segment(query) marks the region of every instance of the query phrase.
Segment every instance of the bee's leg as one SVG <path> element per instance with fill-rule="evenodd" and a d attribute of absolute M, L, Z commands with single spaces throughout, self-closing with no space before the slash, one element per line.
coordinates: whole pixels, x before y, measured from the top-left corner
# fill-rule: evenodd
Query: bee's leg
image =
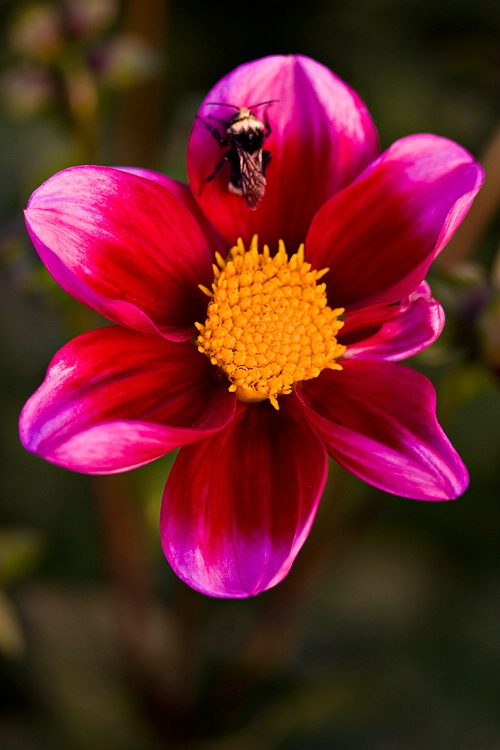
<path fill-rule="evenodd" d="M 201 185 L 200 190 L 201 195 L 201 190 L 204 184 L 214 179 L 219 173 L 221 169 L 222 169 L 226 162 L 230 160 L 230 156 L 227 152 L 226 154 L 216 166 L 212 174 L 205 179 Z"/>
<path fill-rule="evenodd" d="M 267 109 L 264 115 L 264 121 L 265 129 L 264 133 L 266 138 L 272 133 L 272 130 L 269 121 L 267 111 Z"/>
<path fill-rule="evenodd" d="M 229 144 L 228 140 L 220 134 L 216 127 L 212 125 L 204 119 L 200 117 L 197 117 L 211 134 L 215 139 L 221 147 L 228 146 Z"/>
<path fill-rule="evenodd" d="M 262 153 L 262 174 L 265 176 L 267 168 L 268 167 L 272 157 L 272 155 L 270 151 L 264 150 Z"/>
<path fill-rule="evenodd" d="M 229 123 L 225 120 L 216 116 L 212 115 L 207 115 L 208 119 L 211 119 L 216 121 L 222 124 L 226 130 L 228 124 Z"/>

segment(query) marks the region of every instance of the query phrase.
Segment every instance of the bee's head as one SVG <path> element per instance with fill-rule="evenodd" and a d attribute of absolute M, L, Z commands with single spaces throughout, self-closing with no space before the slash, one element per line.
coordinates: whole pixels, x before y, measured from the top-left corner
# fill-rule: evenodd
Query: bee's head
<path fill-rule="evenodd" d="M 233 123 L 248 118 L 254 118 L 255 120 L 259 119 L 254 115 L 253 110 L 263 106 L 269 105 L 279 101 L 280 100 L 270 100 L 262 102 L 246 107 L 241 107 L 231 103 L 223 102 L 206 102 L 206 106 L 218 106 L 230 108 L 235 110 L 235 113 L 230 117 L 229 123 Z"/>
<path fill-rule="evenodd" d="M 243 125 L 248 128 L 249 127 L 263 127 L 259 120 L 252 112 L 249 108 L 242 107 L 231 117 L 228 124 L 230 127 L 234 126 Z"/>

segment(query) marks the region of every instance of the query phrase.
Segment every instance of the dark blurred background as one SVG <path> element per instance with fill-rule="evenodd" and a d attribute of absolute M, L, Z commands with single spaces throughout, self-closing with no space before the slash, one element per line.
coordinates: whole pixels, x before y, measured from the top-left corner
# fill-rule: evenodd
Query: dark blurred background
<path fill-rule="evenodd" d="M 5 750 L 160 750 L 165 747 L 216 750 L 500 750 L 500 389 L 500 276 L 498 259 L 500 187 L 500 5 L 497 0 L 309 0 L 308 5 L 269 0 L 265 3 L 140 0 L 69 0 L 65 2 L 3 2 L 0 6 L 0 314 L 1 483 L 0 508 L 0 749 Z M 194 115 L 207 89 L 236 65 L 267 54 L 304 52 L 330 67 L 362 95 L 378 128 L 382 147 L 412 132 L 433 132 L 457 140 L 485 163 L 488 179 L 476 207 L 430 277 L 435 294 L 447 308 L 448 322 L 440 341 L 411 363 L 430 376 L 438 390 L 440 420 L 470 469 L 471 486 L 459 501 L 429 504 L 383 495 L 333 467 L 314 530 L 285 582 L 249 601 L 212 600 L 192 591 L 176 579 L 162 555 L 157 530 L 159 503 L 172 456 L 130 474 L 96 479 L 73 474 L 25 453 L 18 441 L 17 418 L 24 402 L 39 385 L 52 356 L 70 337 L 101 322 L 57 289 L 38 261 L 24 230 L 22 211 L 32 190 L 57 170 L 78 163 L 146 166 L 185 180 L 185 150 Z"/>

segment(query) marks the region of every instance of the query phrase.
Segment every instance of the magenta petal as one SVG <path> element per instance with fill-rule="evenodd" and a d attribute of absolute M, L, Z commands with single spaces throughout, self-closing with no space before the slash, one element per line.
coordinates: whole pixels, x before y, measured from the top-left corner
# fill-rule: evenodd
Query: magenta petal
<path fill-rule="evenodd" d="M 225 426 L 232 417 L 236 398 L 227 391 L 227 383 L 214 377 L 215 369 L 189 342 L 173 343 L 158 336 L 113 326 L 83 334 L 63 347 L 51 363 L 45 381 L 24 407 L 20 420 L 21 440 L 27 449 L 49 461 L 73 470 L 96 474 L 112 473 L 132 469 L 165 454 L 174 448 L 204 438 Z"/>
<path fill-rule="evenodd" d="M 281 238 L 292 253 L 304 240 L 311 220 L 322 204 L 356 177 L 379 153 L 377 134 L 367 110 L 355 92 L 323 65 L 303 55 L 271 56 L 242 65 L 220 80 L 208 94 L 199 112 L 199 116 L 223 132 L 224 126 L 215 117 L 227 122 L 234 110 L 227 107 L 209 105 L 210 101 L 240 106 L 253 107 L 252 112 L 263 121 L 267 113 L 272 132 L 264 147 L 271 152 L 272 158 L 266 175 L 267 183 L 265 195 L 255 211 L 249 210 L 243 199 L 228 192 L 229 167 L 225 165 L 214 180 L 206 182 L 228 149 L 221 148 L 199 119 L 195 122 L 188 148 L 188 169 L 189 181 L 204 212 L 221 233 L 232 243 L 240 236 L 247 242 L 254 233 L 273 248 Z M 268 106 L 256 107 L 260 102 L 279 100 Z"/>
<path fill-rule="evenodd" d="M 422 374 L 394 363 L 362 360 L 345 361 L 343 371 L 324 371 L 319 378 L 303 383 L 298 392 L 313 427 L 323 439 L 331 456 L 354 474 L 373 485 L 391 493 L 422 500 L 443 500 L 456 498 L 466 489 L 468 482 L 467 470 L 438 423 L 435 414 L 435 393 L 431 384 Z"/>
<path fill-rule="evenodd" d="M 295 397 L 280 398 L 280 412 L 275 411 L 268 402 L 239 406 L 234 419 L 227 428 L 211 438 L 181 449 L 167 482 L 163 499 L 160 524 L 164 552 L 176 573 L 193 588 L 211 596 L 238 598 L 256 594 L 277 584 L 287 573 L 310 530 L 326 478 L 327 458 L 324 446 L 309 426 Z"/>
<path fill-rule="evenodd" d="M 171 192 L 154 182 L 121 170 L 102 167 L 85 166 L 71 168 L 58 173 L 42 185 L 31 197 L 26 210 L 27 226 L 37 251 L 53 277 L 68 293 L 113 321 L 141 331 L 158 332 L 173 340 L 186 340 L 194 334 L 194 322 L 205 318 L 206 298 L 198 288 L 198 283 L 209 284 L 213 277 L 211 266 L 212 257 L 201 230 L 191 213 Z"/>
<path fill-rule="evenodd" d="M 415 355 L 431 345 L 439 336 L 444 326 L 445 316 L 441 305 L 432 297 L 429 285 L 423 281 L 416 291 L 398 304 L 372 307 L 353 312 L 346 317 L 345 324 L 340 333 L 339 342 L 348 346 L 344 355 L 345 359 L 364 358 L 398 361 Z"/>
<path fill-rule="evenodd" d="M 316 215 L 306 241 L 306 256 L 315 268 L 329 267 L 331 271 L 325 277 L 330 305 L 356 309 L 375 304 L 393 303 L 412 293 L 424 278 L 431 262 L 464 218 L 483 181 L 483 171 L 470 154 L 452 141 L 432 135 L 414 135 L 397 141 L 349 187 L 332 198 Z"/>

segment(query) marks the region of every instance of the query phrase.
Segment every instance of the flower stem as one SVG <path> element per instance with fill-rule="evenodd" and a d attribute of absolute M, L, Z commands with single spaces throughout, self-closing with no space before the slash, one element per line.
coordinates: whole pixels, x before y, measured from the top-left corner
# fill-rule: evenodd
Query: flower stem
<path fill-rule="evenodd" d="M 436 264 L 448 270 L 465 261 L 476 252 L 482 237 L 499 211 L 500 205 L 500 126 L 493 133 L 482 154 L 479 159 L 485 171 L 485 182 L 474 201 L 468 214 L 445 249 L 436 260 Z"/>

